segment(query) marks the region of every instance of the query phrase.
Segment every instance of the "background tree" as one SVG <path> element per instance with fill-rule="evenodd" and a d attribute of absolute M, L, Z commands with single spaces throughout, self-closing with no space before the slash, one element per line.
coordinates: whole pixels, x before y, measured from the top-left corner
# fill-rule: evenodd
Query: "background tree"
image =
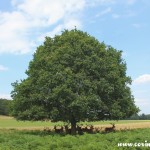
<path fill-rule="evenodd" d="M 150 114 L 146 114 L 142 113 L 143 114 L 135 114 L 130 117 L 125 119 L 126 120 L 150 120 Z"/>
<path fill-rule="evenodd" d="M 126 64 L 121 57 L 122 52 L 117 50 L 110 46 L 107 46 L 103 43 L 101 43 L 93 37 L 86 33 L 76 29 L 70 31 L 66 30 L 60 35 L 58 35 L 53 38 L 47 37 L 43 45 L 39 46 L 33 56 L 33 60 L 29 63 L 29 67 L 26 73 L 28 77 L 20 82 L 13 83 L 14 89 L 12 92 L 12 98 L 14 99 L 13 114 L 17 119 L 24 120 L 36 120 L 49 119 L 53 121 L 62 121 L 71 123 L 72 134 L 76 133 L 76 123 L 80 121 L 88 121 L 110 119 L 114 119 L 116 120 L 128 117 L 138 112 L 138 108 L 134 105 L 134 99 L 131 93 L 129 86 L 131 83 L 131 78 L 126 75 Z"/>
<path fill-rule="evenodd" d="M 0 99 L 0 115 L 8 115 L 6 116 L 10 115 L 11 103 L 13 101 L 5 99 Z"/>

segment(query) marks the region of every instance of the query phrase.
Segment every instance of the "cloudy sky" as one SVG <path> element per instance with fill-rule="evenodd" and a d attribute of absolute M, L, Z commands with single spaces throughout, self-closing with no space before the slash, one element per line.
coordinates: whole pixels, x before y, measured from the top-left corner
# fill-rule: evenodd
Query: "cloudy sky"
<path fill-rule="evenodd" d="M 77 28 L 87 32 L 91 35 L 97 38 L 100 42 L 104 41 L 107 45 L 111 45 L 118 50 L 123 50 L 123 57 L 127 64 L 127 75 L 131 76 L 133 81 L 131 87 L 137 106 L 141 109 L 141 113 L 150 114 L 150 62 L 150 41 L 150 0 L 0 0 L 0 98 L 10 98 L 10 93 L 12 89 L 11 83 L 12 83 L 18 80 L 26 78 L 25 71 L 28 67 L 29 62 L 32 58 L 32 56 L 36 49 L 36 47 L 43 43 L 45 35 L 53 37 L 56 34 L 60 34 L 63 29 L 71 29 L 76 26 Z"/>

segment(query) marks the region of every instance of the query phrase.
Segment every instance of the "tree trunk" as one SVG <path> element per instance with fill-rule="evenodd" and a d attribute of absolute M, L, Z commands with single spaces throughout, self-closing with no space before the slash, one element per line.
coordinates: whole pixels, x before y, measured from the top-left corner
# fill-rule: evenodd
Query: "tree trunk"
<path fill-rule="evenodd" d="M 71 133 L 72 135 L 76 135 L 76 122 L 77 121 L 73 120 L 71 122 Z"/>

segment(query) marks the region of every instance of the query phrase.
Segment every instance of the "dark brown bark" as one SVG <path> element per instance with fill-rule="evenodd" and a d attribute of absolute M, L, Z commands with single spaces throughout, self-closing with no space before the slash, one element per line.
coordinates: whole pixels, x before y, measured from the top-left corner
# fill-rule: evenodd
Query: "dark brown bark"
<path fill-rule="evenodd" d="M 72 135 L 76 135 L 76 122 L 74 118 L 71 122 L 71 133 Z"/>

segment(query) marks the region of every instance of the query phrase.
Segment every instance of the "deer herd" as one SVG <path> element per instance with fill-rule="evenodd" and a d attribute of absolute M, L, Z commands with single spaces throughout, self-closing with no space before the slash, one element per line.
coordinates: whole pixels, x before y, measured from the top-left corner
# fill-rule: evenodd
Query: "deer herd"
<path fill-rule="evenodd" d="M 112 127 L 106 127 L 103 129 L 99 127 L 95 127 L 92 125 L 84 125 L 80 124 L 82 125 L 77 125 L 76 128 L 77 133 L 81 135 L 85 133 L 97 133 L 102 131 L 104 133 L 114 132 L 115 130 L 115 124 L 113 123 L 111 123 Z M 71 134 L 71 128 L 68 124 L 66 125 L 55 125 L 53 129 L 52 130 L 46 127 L 45 129 L 44 127 L 44 131 L 48 131 L 49 132 L 54 131 L 56 133 L 62 134 L 61 133 Z"/>

